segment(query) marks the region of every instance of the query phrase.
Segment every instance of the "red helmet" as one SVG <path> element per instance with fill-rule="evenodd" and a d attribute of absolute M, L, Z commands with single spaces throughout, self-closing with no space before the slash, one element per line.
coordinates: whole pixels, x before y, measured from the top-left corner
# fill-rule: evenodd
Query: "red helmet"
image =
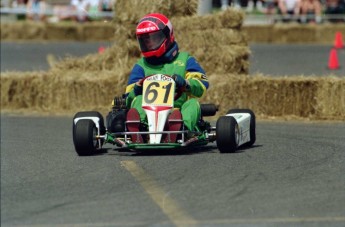
<path fill-rule="evenodd" d="M 140 49 L 144 57 L 160 57 L 166 53 L 169 48 L 174 42 L 174 38 L 172 25 L 169 19 L 165 16 L 161 14 L 157 13 L 153 13 L 145 16 L 140 20 L 137 26 L 136 30 L 136 34 L 140 47 Z"/>

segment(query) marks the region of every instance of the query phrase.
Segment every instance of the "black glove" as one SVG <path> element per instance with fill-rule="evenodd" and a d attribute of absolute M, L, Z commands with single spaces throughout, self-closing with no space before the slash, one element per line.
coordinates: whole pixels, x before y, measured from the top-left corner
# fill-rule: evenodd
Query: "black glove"
<path fill-rule="evenodd" d="M 185 79 L 181 76 L 177 74 L 174 74 L 172 77 L 174 80 L 176 84 L 177 88 L 181 88 L 186 86 L 187 84 Z"/>
<path fill-rule="evenodd" d="M 134 90 L 134 92 L 135 96 L 142 95 L 143 88 L 142 87 L 143 83 L 145 78 L 143 78 L 141 79 L 135 83 Z"/>
<path fill-rule="evenodd" d="M 143 87 L 139 85 L 135 84 L 134 87 L 134 92 L 135 96 L 142 95 Z"/>

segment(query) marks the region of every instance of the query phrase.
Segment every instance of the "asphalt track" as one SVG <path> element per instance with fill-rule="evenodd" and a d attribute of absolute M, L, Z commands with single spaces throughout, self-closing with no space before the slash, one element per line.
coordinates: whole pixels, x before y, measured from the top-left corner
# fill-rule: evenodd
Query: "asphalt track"
<path fill-rule="evenodd" d="M 1 226 L 192 226 L 260 226 L 345 226 L 345 144 L 344 139 L 345 123 L 257 122 L 257 141 L 254 147 L 231 154 L 220 154 L 213 143 L 203 148 L 181 153 L 167 152 L 139 154 L 117 152 L 111 147 L 92 157 L 80 157 L 76 155 L 72 142 L 71 127 L 72 121 L 71 117 L 32 117 L 1 115 Z"/>
<path fill-rule="evenodd" d="M 279 122 L 261 121 L 257 122 L 257 141 L 253 147 L 233 154 L 220 154 L 213 143 L 203 148 L 182 153 L 166 152 L 141 154 L 121 153 L 109 146 L 97 155 L 90 157 L 78 157 L 74 151 L 72 140 L 72 117 L 35 116 L 25 116 L 1 114 L 1 226 L 261 226 L 345 226 L 345 140 L 345 122 Z M 40 68 L 37 64 L 40 55 L 37 51 L 36 58 L 29 61 L 32 69 Z M 97 44 L 92 51 L 97 51 Z"/>
<path fill-rule="evenodd" d="M 341 69 L 333 70 L 329 70 L 327 66 L 329 61 L 332 45 L 291 45 L 269 44 L 251 44 L 250 66 L 249 70 L 250 74 L 261 73 L 265 75 L 276 76 L 290 76 L 294 75 L 315 76 L 326 76 L 331 74 L 343 77 L 345 77 L 345 49 L 341 49 L 337 50 L 337 58 Z M 45 70 L 49 70 L 49 58 L 53 58 L 58 61 L 66 56 L 82 56 L 93 53 L 98 53 L 98 47 L 110 47 L 114 43 L 108 42 L 89 42 L 85 43 L 77 42 L 62 42 L 58 43 L 52 42 L 41 43 L 35 42 L 5 42 L 1 41 L 1 72 L 12 71 L 22 71 Z"/>

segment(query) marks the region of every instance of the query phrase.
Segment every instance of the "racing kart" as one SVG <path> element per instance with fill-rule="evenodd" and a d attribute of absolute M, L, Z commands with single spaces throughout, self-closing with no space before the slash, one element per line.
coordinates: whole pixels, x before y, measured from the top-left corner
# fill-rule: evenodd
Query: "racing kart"
<path fill-rule="evenodd" d="M 222 153 L 230 153 L 235 152 L 241 147 L 248 147 L 254 145 L 256 138 L 256 134 L 255 130 L 256 126 L 255 115 L 250 109 L 230 109 L 227 114 L 218 118 L 215 127 L 203 118 L 210 116 L 214 116 L 218 110 L 217 106 L 213 104 L 200 104 L 201 112 L 201 117 L 197 124 L 198 131 L 192 131 L 184 126 L 182 116 L 180 110 L 174 108 L 174 101 L 178 99 L 182 91 L 175 91 L 175 82 L 173 78 L 167 75 L 161 74 L 156 74 L 146 77 L 143 83 L 143 98 L 142 105 L 147 117 L 147 123 L 140 122 L 140 118 L 135 108 L 126 109 L 126 100 L 122 97 L 115 97 L 113 107 L 106 118 L 106 127 L 103 116 L 98 111 L 86 111 L 76 113 L 73 119 L 73 139 L 75 150 L 79 156 L 87 156 L 95 154 L 99 150 L 106 144 L 111 144 L 116 146 L 119 151 L 132 151 L 136 152 L 146 150 L 190 148 L 197 146 L 203 146 L 209 143 L 216 142 L 218 150 Z"/>

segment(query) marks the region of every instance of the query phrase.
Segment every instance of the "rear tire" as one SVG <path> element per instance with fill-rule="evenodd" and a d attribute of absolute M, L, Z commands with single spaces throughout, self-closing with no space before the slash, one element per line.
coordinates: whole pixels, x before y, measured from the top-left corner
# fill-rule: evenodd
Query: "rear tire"
<path fill-rule="evenodd" d="M 218 110 L 218 107 L 214 104 L 200 104 L 201 114 L 201 115 L 206 117 L 207 116 L 214 116 Z"/>
<path fill-rule="evenodd" d="M 228 111 L 227 114 L 238 113 L 247 113 L 251 115 L 250 126 L 250 141 L 242 145 L 242 146 L 246 147 L 250 147 L 251 146 L 255 143 L 256 139 L 256 119 L 255 115 L 253 111 L 249 109 L 232 109 Z"/>
<path fill-rule="evenodd" d="M 239 130 L 237 122 L 235 118 L 230 116 L 222 116 L 217 120 L 216 127 L 216 138 L 217 146 L 220 152 L 223 153 L 232 153 L 236 152 L 237 146 L 238 148 L 239 138 Z"/>
<path fill-rule="evenodd" d="M 73 132 L 73 140 L 76 152 L 77 152 L 79 156 L 88 156 L 94 154 L 96 150 L 98 142 L 96 138 L 95 138 L 98 133 L 97 127 L 93 121 L 88 119 L 84 119 L 86 120 L 79 120 L 75 126 L 75 130 Z"/>

